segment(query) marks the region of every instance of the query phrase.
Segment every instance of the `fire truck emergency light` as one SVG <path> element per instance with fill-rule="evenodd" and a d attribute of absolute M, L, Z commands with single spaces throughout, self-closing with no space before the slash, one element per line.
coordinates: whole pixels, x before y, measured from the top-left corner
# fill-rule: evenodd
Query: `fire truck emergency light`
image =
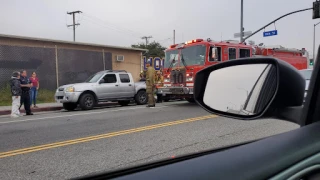
<path fill-rule="evenodd" d="M 170 48 L 173 48 L 177 46 L 179 44 L 173 44 L 175 45 L 171 45 Z"/>
<path fill-rule="evenodd" d="M 188 41 L 184 44 L 189 44 L 198 42 L 202 42 L 204 40 L 202 39 L 193 39 L 195 40 Z"/>
<path fill-rule="evenodd" d="M 195 39 L 190 41 L 184 42 L 186 43 L 178 44 L 170 45 L 169 48 L 174 48 L 176 47 L 179 48 L 176 46 L 183 47 L 183 45 L 194 43 L 198 42 L 202 42 L 204 40 L 202 39 Z"/>

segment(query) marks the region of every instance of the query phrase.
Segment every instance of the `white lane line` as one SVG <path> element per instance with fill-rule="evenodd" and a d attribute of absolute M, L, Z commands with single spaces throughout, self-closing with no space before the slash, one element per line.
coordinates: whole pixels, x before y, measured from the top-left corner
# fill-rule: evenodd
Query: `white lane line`
<path fill-rule="evenodd" d="M 137 107 L 135 108 L 125 108 L 112 110 L 106 111 L 99 111 L 84 113 L 71 114 L 67 115 L 55 116 L 44 117 L 38 118 L 28 119 L 20 120 L 10 121 L 0 122 L 0 124 L 4 124 L 20 122 L 34 121 L 39 120 L 48 119 L 61 118 L 66 117 L 79 116 L 84 115 L 99 114 L 111 112 L 115 112 L 119 111 L 130 110 L 140 109 L 144 109 L 147 107 Z M 162 108 L 170 107 L 168 106 L 162 106 L 158 107 L 153 108 L 155 109 Z"/>

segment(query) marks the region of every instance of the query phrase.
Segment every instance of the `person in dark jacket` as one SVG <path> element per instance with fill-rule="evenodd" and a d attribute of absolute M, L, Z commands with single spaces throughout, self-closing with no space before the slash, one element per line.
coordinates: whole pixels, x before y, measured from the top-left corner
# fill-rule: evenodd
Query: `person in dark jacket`
<path fill-rule="evenodd" d="M 22 70 L 24 71 L 21 71 L 21 75 L 20 80 L 22 92 L 21 98 L 21 102 L 20 107 L 24 104 L 24 108 L 26 113 L 26 115 L 33 115 L 32 111 L 31 113 L 30 102 L 30 87 L 32 87 L 32 84 L 30 80 L 27 76 L 27 74 L 26 70 Z"/>
<path fill-rule="evenodd" d="M 19 109 L 21 97 L 22 93 L 20 81 L 20 73 L 18 72 L 14 72 L 12 75 L 10 82 L 11 91 L 12 97 L 12 104 L 11 117 L 14 118 L 18 117 L 20 116 L 20 112 Z"/>

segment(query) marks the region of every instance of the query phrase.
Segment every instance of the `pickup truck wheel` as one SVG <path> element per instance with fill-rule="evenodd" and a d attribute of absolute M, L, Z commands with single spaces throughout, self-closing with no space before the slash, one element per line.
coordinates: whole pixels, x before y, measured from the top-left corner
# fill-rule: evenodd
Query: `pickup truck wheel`
<path fill-rule="evenodd" d="M 80 97 L 79 104 L 81 109 L 84 110 L 88 110 L 93 109 L 96 103 L 95 100 L 94 96 L 91 94 L 84 94 Z"/>
<path fill-rule="evenodd" d="M 65 110 L 72 111 L 76 109 L 77 108 L 77 104 L 75 103 L 63 103 L 63 107 Z"/>
<path fill-rule="evenodd" d="M 142 105 L 147 104 L 147 102 L 148 100 L 146 91 L 142 90 L 138 92 L 135 97 L 135 100 L 138 105 Z"/>
<path fill-rule="evenodd" d="M 118 103 L 122 106 L 127 106 L 130 102 L 130 100 L 124 100 L 122 101 L 118 101 Z"/>

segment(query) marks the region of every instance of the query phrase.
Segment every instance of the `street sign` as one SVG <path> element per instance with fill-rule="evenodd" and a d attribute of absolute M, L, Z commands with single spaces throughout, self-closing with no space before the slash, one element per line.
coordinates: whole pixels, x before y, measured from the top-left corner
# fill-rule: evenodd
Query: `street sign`
<path fill-rule="evenodd" d="M 271 30 L 273 31 L 269 31 L 263 32 L 263 37 L 273 36 L 278 35 L 278 34 L 277 30 Z"/>
<path fill-rule="evenodd" d="M 252 34 L 252 31 L 245 31 L 247 32 L 243 32 L 243 36 L 248 36 Z M 234 36 L 234 38 L 239 38 L 240 37 L 240 33 L 235 33 Z"/>

